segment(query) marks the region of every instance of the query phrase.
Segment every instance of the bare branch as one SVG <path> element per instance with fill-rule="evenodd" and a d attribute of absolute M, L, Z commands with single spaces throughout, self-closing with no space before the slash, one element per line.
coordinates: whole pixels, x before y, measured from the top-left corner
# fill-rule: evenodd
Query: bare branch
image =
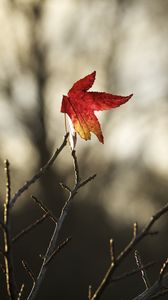
<path fill-rule="evenodd" d="M 11 241 L 10 222 L 10 209 L 11 189 L 10 170 L 8 160 L 5 160 L 5 164 L 6 184 L 6 195 L 4 205 L 4 216 L 3 214 L 4 220 L 4 255 L 5 267 L 6 285 L 7 291 L 9 298 L 9 299 L 14 300 L 16 299 L 16 287 L 13 268 L 13 263 L 12 248 Z"/>
<path fill-rule="evenodd" d="M 39 206 L 48 216 L 54 223 L 57 223 L 57 219 L 56 218 L 52 213 L 41 201 L 37 199 L 38 198 L 32 195 L 31 197 Z"/>
<path fill-rule="evenodd" d="M 92 287 L 93 286 L 89 285 L 88 290 L 88 300 L 91 300 L 92 294 Z"/>
<path fill-rule="evenodd" d="M 119 276 L 115 277 L 112 278 L 111 283 L 114 282 L 122 280 L 126 278 L 134 275 L 138 273 L 141 269 L 142 268 L 137 268 L 139 269 L 134 269 L 129 272 L 126 272 Z M 146 269 L 151 267 L 155 265 L 157 263 L 155 262 L 150 262 L 146 264 L 142 267 Z"/>
<path fill-rule="evenodd" d="M 36 281 L 36 280 L 35 276 L 32 271 L 32 269 L 31 271 L 27 264 L 24 260 L 22 260 L 22 264 L 25 270 L 31 279 L 32 279 L 34 285 Z"/>
<path fill-rule="evenodd" d="M 41 176 L 45 174 L 52 165 L 60 153 L 66 145 L 67 143 L 67 139 L 69 134 L 67 133 L 64 137 L 63 143 L 61 145 L 54 153 L 47 163 L 30 179 L 17 191 L 13 197 L 10 202 L 10 207 L 14 207 L 13 206 L 18 198 L 33 184 L 38 180 L 39 180 Z"/>
<path fill-rule="evenodd" d="M 110 241 L 110 255 L 111 261 L 114 265 L 115 263 L 115 249 L 114 240 L 112 239 L 110 239 L 109 243 Z"/>
<path fill-rule="evenodd" d="M 93 175 L 89 177 L 85 180 L 78 184 L 78 189 L 84 186 L 89 182 L 95 178 L 96 176 L 96 174 Z"/>
<path fill-rule="evenodd" d="M 134 239 L 135 239 L 138 233 L 138 225 L 136 221 L 133 225 L 133 235 Z"/>
<path fill-rule="evenodd" d="M 165 292 L 165 286 L 168 286 L 168 273 L 164 275 L 161 281 L 160 280 L 160 279 L 155 282 L 150 288 L 146 290 L 142 293 L 133 299 L 134 300 L 148 300 L 152 298 L 152 299 L 154 298 L 156 299 L 161 292 Z"/>
<path fill-rule="evenodd" d="M 164 295 L 168 294 L 168 289 L 166 289 L 158 293 L 154 296 L 153 295 L 151 299 L 157 299 L 159 297 L 166 296 Z"/>
<path fill-rule="evenodd" d="M 91 300 L 99 299 L 107 287 L 110 283 L 112 279 L 112 276 L 114 272 L 118 267 L 124 259 L 124 258 L 128 256 L 128 255 L 143 238 L 150 234 L 150 230 L 154 223 L 156 223 L 157 220 L 166 213 L 168 212 L 168 203 L 165 203 L 167 204 L 163 207 L 152 217 L 151 218 L 147 224 L 139 233 L 135 238 L 134 234 L 132 239 L 124 249 L 118 256 L 116 259 L 116 263 L 115 264 L 111 263 L 102 280 L 97 289 L 92 296 Z"/>
<path fill-rule="evenodd" d="M 71 192 L 71 189 L 65 184 L 61 182 L 59 183 L 61 187 L 65 190 L 69 192 Z"/>
<path fill-rule="evenodd" d="M 35 299 L 36 296 L 40 286 L 46 273 L 48 266 L 48 262 L 54 254 L 60 230 L 69 211 L 73 199 L 76 195 L 79 189 L 85 185 L 95 177 L 95 175 L 90 177 L 84 181 L 80 183 L 80 181 L 79 170 L 75 153 L 72 154 L 74 164 L 75 180 L 74 188 L 71 190 L 69 190 L 69 196 L 63 207 L 60 215 L 57 221 L 57 224 L 55 224 L 55 228 L 44 256 L 42 265 L 39 272 L 37 279 L 30 292 L 28 296 L 27 300 L 31 300 Z"/>
<path fill-rule="evenodd" d="M 168 257 L 165 262 L 163 264 L 160 271 L 159 281 L 162 281 L 163 276 L 168 266 Z"/>
<path fill-rule="evenodd" d="M 18 295 L 17 300 L 20 300 L 22 296 L 25 285 L 23 284 L 22 284 Z"/>
<path fill-rule="evenodd" d="M 71 154 L 72 154 L 73 159 L 74 163 L 75 178 L 75 183 L 78 184 L 79 184 L 79 183 L 81 180 L 79 174 L 79 170 L 78 163 L 77 159 L 76 152 L 74 149 Z"/>
<path fill-rule="evenodd" d="M 64 247 L 70 242 L 72 238 L 70 237 L 67 238 L 57 247 L 55 251 L 53 251 L 53 252 L 50 256 L 45 263 L 45 265 L 50 263 L 55 256 L 55 255 L 59 253 L 63 247 Z"/>
<path fill-rule="evenodd" d="M 28 226 L 15 236 L 12 240 L 13 244 L 14 243 L 19 239 L 29 232 L 36 227 L 41 223 L 48 217 L 48 213 L 45 213 L 43 216 Z"/>
<path fill-rule="evenodd" d="M 145 268 L 143 265 L 140 255 L 138 251 L 139 250 L 135 250 L 135 258 L 137 266 L 139 269 L 141 273 L 142 278 L 144 282 L 146 288 L 147 290 L 150 286 L 149 280 L 146 273 Z"/>

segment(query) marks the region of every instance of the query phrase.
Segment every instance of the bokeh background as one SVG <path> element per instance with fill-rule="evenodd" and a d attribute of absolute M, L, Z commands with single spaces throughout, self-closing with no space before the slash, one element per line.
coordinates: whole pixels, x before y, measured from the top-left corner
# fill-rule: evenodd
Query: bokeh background
<path fill-rule="evenodd" d="M 71 210 L 61 231 L 60 241 L 71 234 L 73 240 L 55 259 L 49 270 L 37 299 L 87 299 L 88 285 L 97 286 L 109 263 L 109 238 L 115 238 L 117 254 L 126 244 L 132 235 L 132 223 L 137 221 L 140 227 L 148 221 L 151 215 L 167 201 L 168 187 L 168 136 L 167 132 L 168 124 L 168 2 L 163 0 L 134 1 L 128 0 L 0 0 L 0 134 L 1 214 L 5 189 L 5 181 L 3 167 L 4 158 L 8 158 L 11 164 L 12 186 L 13 193 L 39 168 L 47 161 L 55 148 L 61 144 L 65 132 L 64 125 L 64 116 L 60 112 L 61 100 L 75 81 L 96 70 L 97 75 L 93 90 L 110 92 L 114 94 L 128 95 L 133 92 L 135 96 L 128 103 L 112 111 L 97 114 L 101 121 L 106 143 L 102 146 L 94 136 L 88 142 L 78 139 L 77 154 L 82 178 L 97 173 L 96 179 L 81 191 L 74 200 Z M 58 217 L 67 195 L 59 185 L 60 180 L 68 184 L 73 184 L 73 166 L 70 150 L 67 146 L 50 171 L 16 202 L 12 217 L 13 236 L 43 213 L 31 199 L 31 194 L 37 195 Z M 43 255 L 53 229 L 51 221 L 46 221 L 37 228 L 19 241 L 14 247 L 16 275 L 18 287 L 24 282 L 26 286 L 23 296 L 27 295 L 32 283 L 23 269 L 20 260 L 25 259 L 36 275 L 41 264 L 39 254 Z M 157 267 L 148 271 L 151 282 L 157 279 L 160 265 L 167 256 L 168 247 L 167 238 L 167 216 L 157 224 L 160 234 L 145 240 L 138 247 L 144 262 L 154 260 L 158 261 Z M 112 299 L 124 300 L 131 299 L 145 289 L 139 274 L 128 279 L 112 285 L 101 298 L 105 300 Z M 119 274 L 136 267 L 133 252 L 119 270 Z M 0 298 L 6 300 L 5 289 L 3 285 Z"/>

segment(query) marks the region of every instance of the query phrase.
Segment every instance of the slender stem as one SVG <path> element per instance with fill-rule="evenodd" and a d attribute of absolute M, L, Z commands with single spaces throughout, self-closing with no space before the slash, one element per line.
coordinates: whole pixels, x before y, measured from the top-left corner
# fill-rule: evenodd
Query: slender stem
<path fill-rule="evenodd" d="M 48 213 L 45 213 L 44 215 L 31 224 L 25 228 L 13 238 L 12 237 L 12 242 L 14 243 L 19 239 L 29 232 L 36 227 L 41 223 L 48 217 Z"/>
<path fill-rule="evenodd" d="M 45 254 L 42 265 L 39 272 L 37 279 L 33 285 L 33 286 L 27 299 L 27 300 L 31 300 L 35 299 L 36 296 L 41 284 L 43 280 L 47 270 L 48 264 L 46 263 L 51 254 L 54 252 L 58 237 L 59 232 L 62 225 L 66 216 L 74 194 L 73 195 L 71 194 L 65 204 L 63 208 L 59 219 L 56 225 L 55 226 L 54 231 L 52 235 L 51 239 Z"/>
<path fill-rule="evenodd" d="M 144 282 L 146 288 L 147 290 L 150 286 L 150 283 L 145 269 L 144 267 L 139 253 L 138 250 L 135 250 L 135 258 L 138 269 L 139 268 L 141 275 L 142 279 Z"/>
<path fill-rule="evenodd" d="M 158 293 L 159 294 L 164 290 L 165 290 L 164 286 L 166 287 L 168 284 L 168 273 L 164 275 L 161 281 L 160 280 L 160 279 L 155 282 L 150 288 L 146 290 L 141 294 L 134 298 L 132 299 L 135 300 L 146 300 L 151 299 L 155 297 L 156 298 Z M 165 293 L 168 293 L 168 289 L 167 292 Z"/>
<path fill-rule="evenodd" d="M 56 218 L 52 213 L 41 201 L 37 199 L 38 198 L 32 195 L 31 197 L 38 205 L 48 216 L 54 223 L 57 223 L 57 219 Z"/>
<path fill-rule="evenodd" d="M 128 277 L 132 276 L 136 274 L 140 271 L 145 268 L 146 269 L 151 267 L 157 264 L 155 263 L 157 262 L 150 262 L 146 264 L 142 267 L 137 269 L 132 270 L 128 272 L 123 273 L 122 275 L 118 276 L 112 278 L 111 283 L 114 282 L 122 280 Z"/>
<path fill-rule="evenodd" d="M 22 296 L 25 285 L 23 283 L 20 288 L 19 294 L 18 295 L 17 300 L 20 300 Z"/>
<path fill-rule="evenodd" d="M 93 179 L 96 176 L 92 176 L 85 180 L 79 184 L 79 170 L 77 161 L 76 156 L 72 155 L 74 162 L 75 182 L 74 187 L 71 192 L 70 188 L 69 191 L 69 196 L 63 207 L 59 218 L 58 219 L 56 224 L 51 238 L 45 254 L 43 260 L 43 262 L 36 280 L 33 285 L 31 290 L 27 298 L 27 300 L 34 300 L 40 287 L 43 280 L 47 271 L 49 263 L 55 252 L 57 248 L 56 247 L 60 230 L 67 215 L 71 206 L 72 201 L 73 199 L 76 195 L 78 190 L 83 186 Z"/>
<path fill-rule="evenodd" d="M 80 180 L 79 172 L 78 161 L 77 160 L 76 151 L 74 150 L 73 149 L 72 154 L 74 165 L 75 179 L 75 183 L 78 184 L 79 184 L 81 179 Z"/>
<path fill-rule="evenodd" d="M 149 221 L 145 227 L 144 225 L 144 227 L 139 234 L 133 234 L 133 238 L 131 240 L 124 249 L 124 250 L 120 252 L 120 253 L 116 259 L 115 264 L 112 262 L 108 268 L 101 282 L 96 290 L 92 296 L 91 300 L 99 299 L 107 287 L 111 282 L 112 280 L 112 276 L 115 271 L 122 262 L 135 247 L 143 238 L 149 234 L 150 234 L 150 230 L 151 228 L 158 219 L 163 215 L 168 212 L 168 203 L 166 203 L 166 205 L 159 210 Z"/>
<path fill-rule="evenodd" d="M 64 247 L 71 241 L 71 237 L 67 237 L 69 238 L 66 238 L 63 242 L 58 245 L 58 246 L 53 252 L 48 259 L 47 258 L 46 264 L 50 263 L 56 255 L 57 254 L 61 251 L 63 247 Z"/>
<path fill-rule="evenodd" d="M 113 238 L 112 240 L 111 238 L 109 242 L 110 244 L 110 254 L 111 262 L 115 264 L 115 246 Z"/>
<path fill-rule="evenodd" d="M 30 179 L 24 183 L 24 185 L 20 188 L 18 190 L 14 195 L 12 199 L 11 197 L 10 203 L 10 207 L 14 207 L 13 206 L 18 198 L 33 184 L 39 179 L 40 179 L 41 176 L 45 174 L 48 169 L 49 169 L 56 159 L 60 153 L 66 145 L 67 144 L 67 140 L 69 133 L 67 133 L 64 137 L 64 139 L 60 147 L 57 149 L 56 150 L 52 156 L 46 164 Z"/>
<path fill-rule="evenodd" d="M 9 299 L 14 300 L 16 299 L 16 290 L 14 274 L 13 267 L 12 245 L 11 241 L 10 222 L 10 206 L 11 192 L 11 188 L 10 173 L 9 164 L 8 160 L 5 160 L 5 164 L 6 182 L 6 195 L 4 205 L 4 254 L 5 266 L 6 286 Z"/>

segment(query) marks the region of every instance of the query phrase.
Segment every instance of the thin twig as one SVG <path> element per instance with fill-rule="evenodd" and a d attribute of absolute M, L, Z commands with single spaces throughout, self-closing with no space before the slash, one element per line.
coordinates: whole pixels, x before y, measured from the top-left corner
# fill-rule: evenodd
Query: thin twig
<path fill-rule="evenodd" d="M 134 275 L 138 273 L 140 273 L 138 272 L 142 269 L 140 268 L 136 269 L 134 269 L 129 272 L 126 272 L 119 276 L 114 277 L 112 278 L 111 283 L 114 282 L 116 282 L 124 279 Z M 146 269 L 147 269 L 155 265 L 157 263 L 155 262 L 150 262 L 146 264 L 142 267 Z"/>
<path fill-rule="evenodd" d="M 116 260 L 115 264 L 111 263 L 102 280 L 98 287 L 92 296 L 91 300 L 99 299 L 107 287 L 110 283 L 112 279 L 112 276 L 114 272 L 118 267 L 121 263 L 142 239 L 149 234 L 150 234 L 150 230 L 151 228 L 161 216 L 168 212 L 168 203 L 166 203 L 166 205 L 159 210 L 149 221 L 145 227 L 138 233 L 136 237 L 133 234 L 133 238 L 131 240 L 124 249 L 123 252 L 122 250 L 116 259 Z"/>
<path fill-rule="evenodd" d="M 23 284 L 22 284 L 18 295 L 17 300 L 20 300 L 22 296 L 25 285 Z"/>
<path fill-rule="evenodd" d="M 55 248 L 58 237 L 58 235 L 68 211 L 71 202 L 72 196 L 73 195 L 70 195 L 63 208 L 60 216 L 58 220 L 57 224 L 55 224 L 54 232 L 53 233 L 48 246 L 45 254 L 43 258 L 43 262 L 36 280 L 32 287 L 32 288 L 28 296 L 27 300 L 31 300 L 35 299 L 36 296 L 40 286 L 43 280 L 47 270 L 48 264 L 46 264 L 47 259 L 48 259 L 53 252 Z"/>
<path fill-rule="evenodd" d="M 24 183 L 24 185 L 20 188 L 18 190 L 13 197 L 10 202 L 10 207 L 14 207 L 13 206 L 18 198 L 33 184 L 39 179 L 41 178 L 41 176 L 45 174 L 54 162 L 60 153 L 66 145 L 67 143 L 67 139 L 69 134 L 67 133 L 64 137 L 64 139 L 61 145 L 54 153 L 47 163 L 30 179 Z"/>
<path fill-rule="evenodd" d="M 76 151 L 74 150 L 72 150 L 72 154 L 71 152 L 73 158 L 74 164 L 75 178 L 75 183 L 78 184 L 79 184 L 80 180 L 81 180 L 79 174 L 79 169 L 77 160 Z"/>
<path fill-rule="evenodd" d="M 115 264 L 115 246 L 113 238 L 112 240 L 111 238 L 109 242 L 110 246 L 110 254 L 111 262 Z"/>
<path fill-rule="evenodd" d="M 60 244 L 59 245 L 55 250 L 54 252 L 53 250 L 53 252 L 50 256 L 45 263 L 45 265 L 50 263 L 52 260 L 56 255 L 57 254 L 61 251 L 61 249 L 67 245 L 71 240 L 73 238 L 69 237 L 67 238 Z"/>
<path fill-rule="evenodd" d="M 78 184 L 78 189 L 84 186 L 91 181 L 96 177 L 96 174 L 95 174 L 91 176 L 90 177 L 83 181 Z"/>
<path fill-rule="evenodd" d="M 13 266 L 12 244 L 11 241 L 10 221 L 10 209 L 11 189 L 10 170 L 8 160 L 5 160 L 5 164 L 6 184 L 6 195 L 4 205 L 4 257 L 5 265 L 6 285 L 7 291 L 9 298 L 9 299 L 14 300 L 16 299 L 16 287 L 14 275 Z"/>
<path fill-rule="evenodd" d="M 134 239 L 135 239 L 138 233 L 138 224 L 136 221 L 133 225 L 133 235 Z"/>
<path fill-rule="evenodd" d="M 71 192 L 71 189 L 65 184 L 61 182 L 59 183 L 61 187 L 65 190 L 69 192 Z"/>
<path fill-rule="evenodd" d="M 162 281 L 163 276 L 168 266 L 168 257 L 163 264 L 160 271 L 159 281 Z"/>
<path fill-rule="evenodd" d="M 144 267 L 139 253 L 138 250 L 135 250 L 135 258 L 137 266 L 139 269 L 140 270 L 142 279 L 144 282 L 146 288 L 147 290 L 150 286 L 149 280 L 147 274 L 145 270 L 145 267 Z"/>
<path fill-rule="evenodd" d="M 165 291 L 165 290 L 164 286 L 168 286 L 168 273 L 164 275 L 161 281 L 159 280 L 158 280 L 148 289 L 147 289 L 142 293 L 136 297 L 131 300 L 146 300 L 153 299 L 155 296 L 155 300 L 157 298 L 159 294 L 163 291 Z"/>
<path fill-rule="evenodd" d="M 29 232 L 36 227 L 41 223 L 48 217 L 48 213 L 45 213 L 43 216 L 28 226 L 15 236 L 12 240 L 13 244 L 14 243 L 19 239 Z"/>
<path fill-rule="evenodd" d="M 88 300 L 91 300 L 92 294 L 92 287 L 93 286 L 89 285 L 88 290 Z"/>
<path fill-rule="evenodd" d="M 75 154 L 73 153 L 72 155 L 74 164 L 75 180 L 74 188 L 73 189 L 69 191 L 69 196 L 63 207 L 60 215 L 55 226 L 53 233 L 48 246 L 45 254 L 43 258 L 43 262 L 36 280 L 27 298 L 27 300 L 34 300 L 36 296 L 40 286 L 44 278 L 47 271 L 48 265 L 47 261 L 50 259 L 54 252 L 55 251 L 58 238 L 60 230 L 69 211 L 73 199 L 76 195 L 79 189 L 85 185 L 95 177 L 95 175 L 88 178 L 82 182 L 80 184 L 79 170 L 77 160 Z"/>
<path fill-rule="evenodd" d="M 157 299 L 159 297 L 166 296 L 164 295 L 168 294 L 168 289 L 166 289 L 158 293 L 154 296 L 153 295 L 151 299 Z"/>
<path fill-rule="evenodd" d="M 35 283 L 36 279 L 34 274 L 33 274 L 32 270 L 29 269 L 31 268 L 29 268 L 27 263 L 23 260 L 22 259 L 22 264 L 25 270 L 29 276 L 32 280 L 35 285 Z"/>
<path fill-rule="evenodd" d="M 56 218 L 52 213 L 41 201 L 37 199 L 38 198 L 32 195 L 31 197 L 39 206 L 48 216 L 54 223 L 57 223 L 57 219 Z"/>

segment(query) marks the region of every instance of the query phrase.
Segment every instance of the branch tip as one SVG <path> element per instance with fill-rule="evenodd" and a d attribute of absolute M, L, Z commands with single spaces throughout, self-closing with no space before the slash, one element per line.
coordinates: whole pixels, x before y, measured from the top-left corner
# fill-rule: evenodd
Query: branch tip
<path fill-rule="evenodd" d="M 92 296 L 92 287 L 93 286 L 89 285 L 88 290 L 88 300 L 91 300 Z"/>
<path fill-rule="evenodd" d="M 160 271 L 159 282 L 161 282 L 163 278 L 163 276 L 168 266 L 168 257 L 163 264 Z"/>
<path fill-rule="evenodd" d="M 111 261 L 114 265 L 115 263 L 115 246 L 114 241 L 115 240 L 111 239 L 109 241 L 110 251 L 110 255 Z"/>

